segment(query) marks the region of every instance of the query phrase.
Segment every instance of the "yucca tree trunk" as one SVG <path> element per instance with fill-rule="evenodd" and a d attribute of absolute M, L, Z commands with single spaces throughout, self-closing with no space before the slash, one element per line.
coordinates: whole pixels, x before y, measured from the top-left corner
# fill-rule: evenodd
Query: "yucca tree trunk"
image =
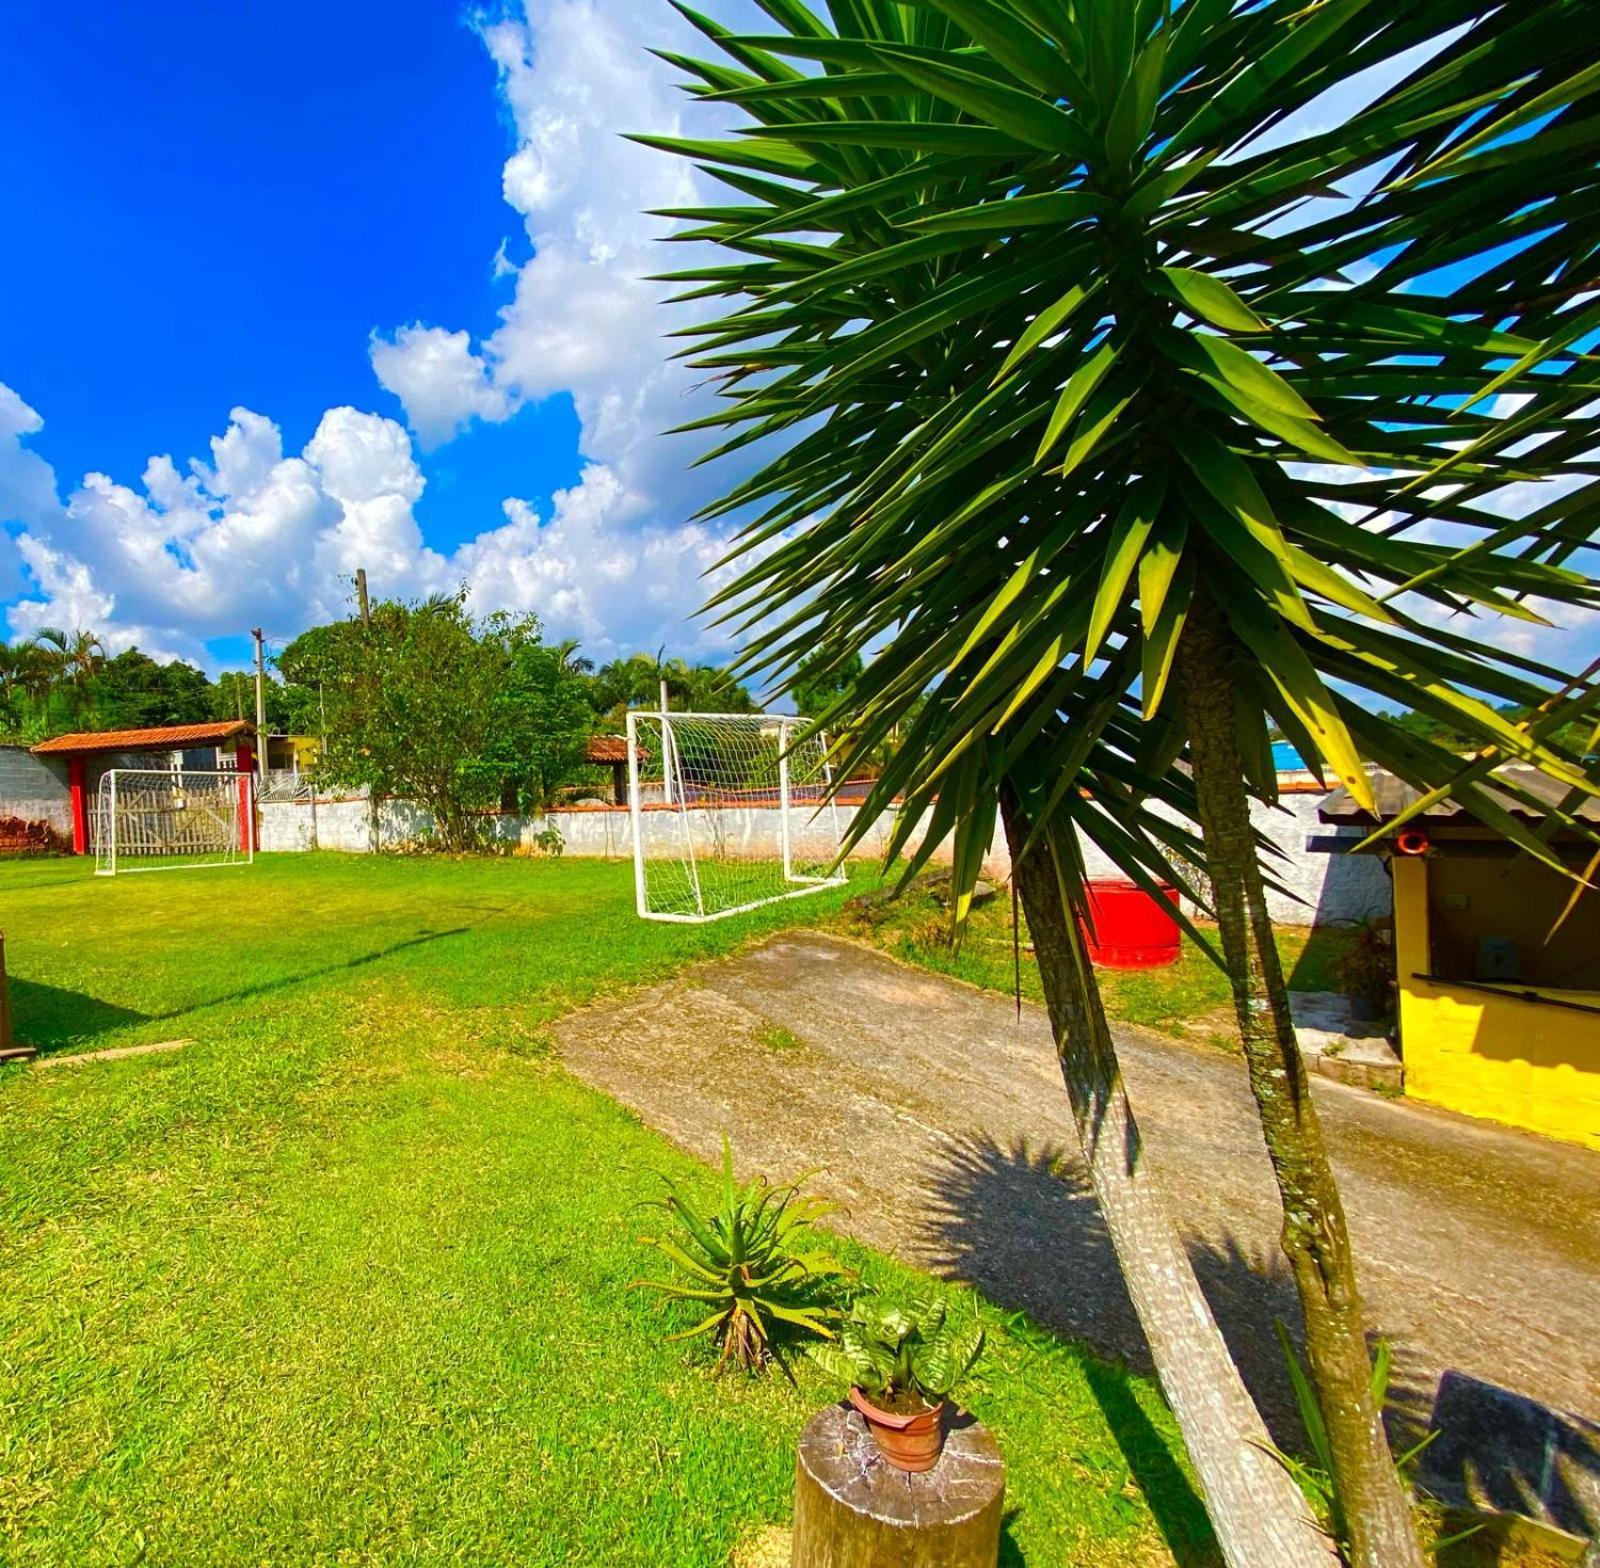
<path fill-rule="evenodd" d="M 1180 644 L 1178 666 L 1187 713 L 1197 800 L 1214 903 L 1249 1078 L 1283 1205 L 1282 1246 L 1291 1266 L 1304 1318 L 1309 1364 L 1329 1438 L 1350 1534 L 1350 1561 L 1358 1568 L 1423 1568 L 1412 1514 L 1395 1468 L 1370 1383 L 1371 1365 L 1346 1222 L 1291 1020 L 1288 992 L 1269 917 L 1240 758 L 1235 690 L 1231 666 L 1238 648 L 1216 604 L 1197 595 Z"/>
<path fill-rule="evenodd" d="M 1016 884 L 1031 934 L 1081 1151 L 1125 1283 L 1150 1349 L 1164 1395 L 1176 1415 L 1228 1568 L 1329 1568 L 1330 1552 L 1287 1472 L 1266 1452 L 1266 1429 L 1223 1340 L 1143 1152 L 1098 991 L 1075 921 L 1065 905 L 1052 851 L 1044 839 L 1023 857 L 1030 831 L 1020 802 L 1008 787 L 1001 799 Z"/>

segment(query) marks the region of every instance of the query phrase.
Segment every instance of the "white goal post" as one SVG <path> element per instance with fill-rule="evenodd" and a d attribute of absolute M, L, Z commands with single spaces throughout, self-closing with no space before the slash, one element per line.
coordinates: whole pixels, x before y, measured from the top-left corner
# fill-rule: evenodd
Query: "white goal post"
<path fill-rule="evenodd" d="M 843 835 L 824 735 L 808 733 L 809 721 L 785 715 L 632 712 L 627 717 L 628 777 L 638 915 L 645 919 L 704 923 L 843 884 L 847 880 L 839 861 Z"/>
<path fill-rule="evenodd" d="M 254 859 L 254 775 L 236 770 L 195 770 L 171 768 L 109 769 L 99 780 L 94 826 L 94 849 L 97 875 L 249 864 Z"/>

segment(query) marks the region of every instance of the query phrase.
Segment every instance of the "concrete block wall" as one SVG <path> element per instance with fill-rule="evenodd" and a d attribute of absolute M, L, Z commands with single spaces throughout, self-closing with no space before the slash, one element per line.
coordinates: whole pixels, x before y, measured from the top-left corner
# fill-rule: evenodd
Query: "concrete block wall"
<path fill-rule="evenodd" d="M 1316 819 L 1322 793 L 1285 794 L 1280 807 L 1253 806 L 1256 828 L 1277 851 L 1270 864 L 1284 891 L 1268 894 L 1272 918 L 1286 924 L 1338 924 L 1390 914 L 1393 899 L 1384 861 L 1374 856 L 1332 855 L 1309 850 L 1309 839 L 1329 833 Z M 412 841 L 430 827 L 429 814 L 410 802 L 380 802 L 375 829 L 366 799 L 331 801 L 268 802 L 262 806 L 262 848 L 267 851 L 332 850 L 363 853 Z M 495 839 L 529 853 L 548 822 L 558 827 L 566 855 L 623 859 L 633 855 L 633 822 L 626 809 L 576 808 L 552 812 L 548 819 L 501 815 L 486 819 Z M 692 809 L 688 816 L 697 853 L 719 845 L 753 857 L 778 858 L 782 823 L 775 807 Z M 793 855 L 803 858 L 831 856 L 832 824 L 818 822 L 811 807 L 791 807 L 789 827 Z M 640 813 L 647 850 L 669 855 L 683 852 L 683 818 L 674 810 L 652 809 Z M 896 823 L 891 813 L 878 819 L 851 857 L 870 862 L 881 858 Z M 998 834 L 990 856 L 991 874 L 1001 880 L 1009 874 L 1009 858 L 1003 837 Z M 1117 876 L 1115 868 L 1091 846 L 1086 855 L 1090 876 Z M 948 842 L 935 850 L 934 861 L 948 861 Z M 848 826 L 851 807 L 839 807 L 840 826 Z"/>
<path fill-rule="evenodd" d="M 0 816 L 15 816 L 27 821 L 45 820 L 58 833 L 70 836 L 72 825 L 66 762 L 57 759 L 36 757 L 24 746 L 0 745 Z"/>

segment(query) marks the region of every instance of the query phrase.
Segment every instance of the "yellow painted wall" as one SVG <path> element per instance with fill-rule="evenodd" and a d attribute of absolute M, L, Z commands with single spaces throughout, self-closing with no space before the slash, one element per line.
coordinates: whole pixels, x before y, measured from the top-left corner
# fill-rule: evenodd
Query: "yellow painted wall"
<path fill-rule="evenodd" d="M 1495 1120 L 1600 1150 L 1600 1013 L 1579 1012 L 1412 977 L 1431 971 L 1428 919 L 1428 860 L 1396 857 L 1391 862 L 1394 874 L 1396 963 L 1400 992 L 1399 1016 L 1407 1095 L 1459 1112 Z M 1541 995 L 1595 1006 L 1596 994 L 1527 985 Z"/>
<path fill-rule="evenodd" d="M 270 766 L 276 769 L 285 769 L 293 765 L 303 772 L 313 769 L 319 761 L 321 745 L 318 737 L 305 735 L 271 736 Z"/>

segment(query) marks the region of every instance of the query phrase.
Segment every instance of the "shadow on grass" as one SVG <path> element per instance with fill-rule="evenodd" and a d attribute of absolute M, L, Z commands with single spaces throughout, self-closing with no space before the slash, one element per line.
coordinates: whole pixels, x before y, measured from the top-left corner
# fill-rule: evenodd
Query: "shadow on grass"
<path fill-rule="evenodd" d="M 16 889 L 20 893 L 32 893 L 37 890 L 66 885 L 87 886 L 93 879 L 92 869 L 83 872 L 20 882 Z M 6 862 L 0 861 L 1 868 Z"/>
<path fill-rule="evenodd" d="M 8 983 L 17 1044 L 34 1046 L 42 1055 L 78 1046 L 106 1032 L 149 1020 L 149 1015 L 86 994 L 13 976 Z"/>
<path fill-rule="evenodd" d="M 1149 1353 L 1081 1163 L 1059 1146 L 1005 1146 L 987 1136 L 965 1140 L 927 1179 L 935 1213 L 932 1237 L 941 1271 L 976 1284 L 990 1300 L 1061 1336 L 1084 1341 L 1094 1354 L 1080 1351 L 1085 1378 L 1170 1550 L 1180 1564 L 1214 1563 L 1216 1549 L 1201 1499 L 1181 1464 L 1179 1443 L 1156 1428 L 1135 1395 L 1128 1370 L 1153 1371 Z M 1274 1324 L 1279 1319 L 1299 1332 L 1299 1306 L 1287 1267 L 1277 1255 L 1253 1257 L 1231 1239 L 1219 1245 L 1191 1242 L 1189 1249 L 1199 1281 L 1246 1382 L 1280 1447 L 1303 1452 L 1304 1440 Z"/>
<path fill-rule="evenodd" d="M 1016 1540 L 1013 1531 L 1013 1523 L 1019 1511 L 1015 1508 L 1007 1508 L 1002 1521 L 997 1568 L 1027 1568 L 1027 1560 Z"/>
<path fill-rule="evenodd" d="M 347 959 L 240 988 L 232 992 L 197 1000 L 182 1007 L 151 1015 L 156 1019 L 167 1021 L 182 1017 L 201 1009 L 228 1003 L 248 1001 L 275 994 L 314 980 L 365 967 L 404 951 L 466 934 L 475 927 L 463 925 L 436 932 L 426 932 Z"/>
<path fill-rule="evenodd" d="M 1288 979 L 1289 989 L 1297 991 L 1338 991 L 1343 989 L 1339 968 L 1341 961 L 1355 939 L 1355 928 L 1350 925 L 1328 925 L 1313 926 L 1303 948 L 1296 959 Z"/>
<path fill-rule="evenodd" d="M 104 1033 L 139 1023 L 172 1022 L 208 1007 L 250 1001 L 282 992 L 311 981 L 368 966 L 407 950 L 465 934 L 474 927 L 459 926 L 440 931 L 423 933 L 341 961 L 304 970 L 215 995 L 203 997 L 176 1008 L 146 1014 L 86 994 L 13 977 L 10 986 L 15 1036 L 19 1043 L 33 1045 L 43 1056 L 78 1047 Z"/>

